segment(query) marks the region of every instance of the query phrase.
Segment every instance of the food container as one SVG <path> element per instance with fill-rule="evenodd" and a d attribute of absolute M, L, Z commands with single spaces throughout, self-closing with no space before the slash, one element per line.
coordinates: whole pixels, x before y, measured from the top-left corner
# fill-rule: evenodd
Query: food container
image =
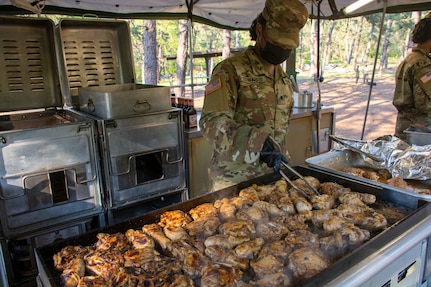
<path fill-rule="evenodd" d="M 127 84 L 121 84 L 81 88 L 79 90 L 79 94 L 80 110 L 87 113 L 106 119 L 122 118 L 128 116 L 139 115 L 171 109 L 170 98 L 170 91 L 169 87 L 146 85 L 140 85 L 129 83 Z"/>
<path fill-rule="evenodd" d="M 294 92 L 294 107 L 297 108 L 312 108 L 314 107 L 313 98 L 313 93 L 305 90 L 306 91 L 298 92 Z"/>
<path fill-rule="evenodd" d="M 425 132 L 423 131 L 419 131 L 412 127 L 407 128 L 409 129 L 404 130 L 404 134 L 405 133 L 407 137 L 406 141 L 410 144 L 413 144 L 422 146 L 427 145 L 431 145 L 431 133 Z"/>
<path fill-rule="evenodd" d="M 405 180 L 414 191 L 397 187 L 362 177 L 355 176 L 343 171 L 351 167 L 362 168 L 372 168 L 361 156 L 359 153 L 349 150 L 334 151 L 334 150 L 306 159 L 307 165 L 313 168 L 326 171 L 336 175 L 338 175 L 364 182 L 368 184 L 375 185 L 397 191 L 397 192 L 411 195 L 412 196 L 420 198 L 427 201 L 431 201 L 431 194 L 421 193 L 421 190 L 428 191 L 431 189 L 431 180 L 424 181 L 414 180 Z"/>

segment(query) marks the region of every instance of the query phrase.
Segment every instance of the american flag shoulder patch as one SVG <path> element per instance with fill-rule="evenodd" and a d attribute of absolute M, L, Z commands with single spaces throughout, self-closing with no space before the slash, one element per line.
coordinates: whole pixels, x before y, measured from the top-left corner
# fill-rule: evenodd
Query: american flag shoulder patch
<path fill-rule="evenodd" d="M 221 88 L 222 84 L 220 78 L 215 78 L 205 86 L 205 95 L 211 94 L 213 92 Z"/>
<path fill-rule="evenodd" d="M 420 79 L 424 84 L 431 80 L 431 71 L 428 72 L 421 77 Z"/>

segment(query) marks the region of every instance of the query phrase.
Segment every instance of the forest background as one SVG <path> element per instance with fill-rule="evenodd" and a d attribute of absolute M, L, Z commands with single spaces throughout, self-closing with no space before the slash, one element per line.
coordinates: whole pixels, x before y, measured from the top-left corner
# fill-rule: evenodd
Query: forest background
<path fill-rule="evenodd" d="M 414 26 L 428 11 L 415 11 L 395 14 L 386 14 L 383 19 L 381 13 L 358 17 L 334 20 L 322 20 L 310 19 L 300 33 L 300 44 L 295 53 L 288 61 L 295 61 L 295 77 L 301 91 L 308 90 L 321 100 L 322 105 L 334 108 L 336 116 L 335 131 L 337 135 L 357 139 L 371 139 L 388 134 L 393 134 L 397 112 L 392 103 L 396 68 L 411 50 L 414 45 L 410 39 Z M 155 20 L 129 19 L 136 78 L 136 83 L 171 86 L 171 93 L 179 97 L 190 97 L 194 99 L 195 106 L 198 111 L 202 108 L 205 85 L 208 81 L 214 66 L 225 58 L 254 44 L 247 30 L 240 31 L 226 30 L 187 20 Z M 52 17 L 55 22 L 62 17 Z M 286 62 L 282 65 L 288 70 Z"/>

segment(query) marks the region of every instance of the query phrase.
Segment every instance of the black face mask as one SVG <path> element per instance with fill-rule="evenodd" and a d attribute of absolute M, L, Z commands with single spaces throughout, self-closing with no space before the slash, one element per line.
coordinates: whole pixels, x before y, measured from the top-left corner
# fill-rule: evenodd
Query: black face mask
<path fill-rule="evenodd" d="M 261 51 L 261 55 L 264 60 L 274 65 L 280 64 L 281 63 L 285 61 L 290 55 L 292 50 L 290 49 L 284 49 L 278 46 L 274 45 L 269 42 L 266 42 L 265 46 Z"/>

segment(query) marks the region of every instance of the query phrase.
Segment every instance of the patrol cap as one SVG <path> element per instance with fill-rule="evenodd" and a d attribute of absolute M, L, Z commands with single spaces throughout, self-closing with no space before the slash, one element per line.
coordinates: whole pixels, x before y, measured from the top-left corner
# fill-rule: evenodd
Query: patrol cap
<path fill-rule="evenodd" d="M 271 40 L 277 44 L 293 49 L 299 47 L 299 33 L 307 21 L 309 13 L 305 5 L 298 0 L 266 0 L 262 14 L 266 22 L 266 34 L 269 38 Z"/>

